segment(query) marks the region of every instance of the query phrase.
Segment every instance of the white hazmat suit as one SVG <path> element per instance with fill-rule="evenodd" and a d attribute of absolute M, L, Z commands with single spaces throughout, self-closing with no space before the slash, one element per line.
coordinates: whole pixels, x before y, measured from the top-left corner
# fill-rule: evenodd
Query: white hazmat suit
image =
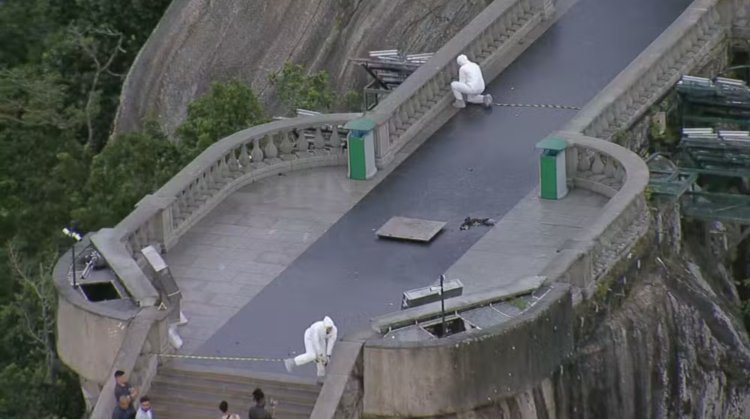
<path fill-rule="evenodd" d="M 325 374 L 325 368 L 332 353 L 337 336 L 337 328 L 330 317 L 325 316 L 323 320 L 314 322 L 311 326 L 307 328 L 304 334 L 304 340 L 305 352 L 292 359 L 287 359 L 284 361 L 288 372 L 295 366 L 300 366 L 315 361 L 317 368 L 317 376 L 322 378 Z"/>
<path fill-rule="evenodd" d="M 490 106 L 492 102 L 492 96 L 488 94 L 483 95 L 485 85 L 480 67 L 476 63 L 469 61 L 465 54 L 457 56 L 457 62 L 460 67 L 459 72 L 459 80 L 451 82 L 451 88 L 456 99 L 453 104 L 454 107 L 461 108 L 465 108 L 464 95 L 466 95 L 466 101 L 470 103 L 481 104 L 485 106 Z"/>

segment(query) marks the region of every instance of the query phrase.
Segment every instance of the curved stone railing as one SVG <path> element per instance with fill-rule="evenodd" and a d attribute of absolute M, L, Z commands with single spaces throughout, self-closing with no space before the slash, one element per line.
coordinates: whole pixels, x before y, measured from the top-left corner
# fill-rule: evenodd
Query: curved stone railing
<path fill-rule="evenodd" d="M 597 219 L 586 228 L 580 236 L 572 238 L 576 244 L 574 248 L 561 250 L 560 255 L 555 261 L 546 267 L 542 274 L 550 278 L 558 278 L 578 287 L 588 296 L 594 288 L 597 280 L 603 276 L 611 265 L 622 256 L 628 248 L 647 232 L 649 226 L 645 192 L 649 179 L 649 171 L 644 161 L 636 154 L 614 143 L 570 132 L 561 132 L 556 134 L 568 141 L 569 148 L 566 152 L 567 175 L 574 186 L 606 196 L 610 198 Z M 571 269 L 575 262 L 583 264 L 578 269 Z"/>
<path fill-rule="evenodd" d="M 520 46 L 518 44 L 554 12 L 554 0 L 495 0 L 444 46 L 437 51 L 429 61 L 412 74 L 368 115 L 376 121 L 376 153 L 378 166 L 385 166 L 393 160 L 396 153 L 417 136 L 425 139 L 441 125 L 434 122 L 443 111 L 450 110 L 451 97 L 450 81 L 457 78 L 458 67 L 454 59 L 460 54 L 466 54 L 471 59 L 479 63 L 487 80 L 495 78 L 531 41 Z"/>
<path fill-rule="evenodd" d="M 384 339 L 369 339 L 363 347 L 364 383 L 363 417 L 453 417 L 456 413 L 467 412 L 513 395 L 521 389 L 529 388 L 552 374 L 573 350 L 572 326 L 575 320 L 570 292 L 567 286 L 561 286 L 550 291 L 543 301 L 508 322 L 482 329 L 438 339 L 415 342 L 391 341 Z M 397 367 L 383 368 L 388 365 Z"/>
<path fill-rule="evenodd" d="M 95 414 L 109 414 L 114 406 L 111 375 L 116 369 L 125 370 L 139 385 L 147 387 L 156 371 L 155 353 L 169 351 L 167 343 L 168 317 L 174 306 L 165 311 L 155 310 L 161 296 L 145 271 L 140 249 L 152 244 L 165 251 L 175 245 L 181 236 L 232 192 L 252 182 L 275 174 L 312 167 L 345 164 L 344 133 L 339 131 L 341 125 L 361 114 L 332 114 L 281 120 L 250 128 L 228 136 L 209 147 L 156 192 L 143 198 L 132 212 L 113 228 L 102 229 L 86 237 L 76 250 L 91 244 L 97 249 L 131 298 L 101 302 L 89 302 L 77 289 L 71 288 L 70 273 L 71 252 L 59 259 L 54 272 L 54 279 L 60 296 L 58 312 L 58 351 L 62 359 L 82 377 L 83 386 L 91 396 Z M 104 396 L 98 397 L 100 390 Z"/>
<path fill-rule="evenodd" d="M 233 134 L 210 146 L 155 193 L 144 198 L 133 212 L 117 226 L 132 255 L 136 256 L 138 250 L 149 244 L 159 243 L 165 251 L 174 246 L 183 234 L 227 196 L 242 186 L 265 177 L 288 171 L 327 165 L 346 164 L 343 149 L 344 138 L 337 127 L 361 115 L 360 114 L 334 114 L 286 119 L 257 126 Z"/>
<path fill-rule="evenodd" d="M 538 271 L 553 288 L 540 302 L 519 316 L 500 325 L 434 340 L 415 342 L 390 341 L 382 338 L 369 339 L 364 346 L 364 413 L 376 416 L 436 416 L 471 410 L 489 404 L 527 388 L 549 376 L 573 350 L 573 305 L 580 300 L 577 289 L 589 295 L 614 261 L 619 260 L 648 229 L 645 190 L 648 183 L 648 168 L 638 155 L 616 144 L 570 132 L 559 132 L 554 135 L 565 139 L 569 145 L 566 155 L 567 172 L 572 186 L 589 190 L 609 198 L 599 217 L 578 236 L 571 238 L 572 246 L 561 249 L 553 260 Z M 395 324 L 377 324 L 380 331 L 438 317 L 440 313 L 439 303 L 433 303 L 414 309 L 405 310 L 393 317 Z M 491 293 L 461 297 L 446 303 L 450 313 L 463 311 L 511 298 Z M 383 365 L 399 365 L 401 368 L 378 368 Z M 504 362 L 487 363 L 494 358 Z"/>
<path fill-rule="evenodd" d="M 685 12 L 604 89 L 582 109 L 564 129 L 568 131 L 581 132 L 588 136 L 605 139 L 611 138 L 617 131 L 628 128 L 637 120 L 673 86 L 681 76 L 697 66 L 730 32 L 732 20 L 732 0 L 695 0 Z"/>

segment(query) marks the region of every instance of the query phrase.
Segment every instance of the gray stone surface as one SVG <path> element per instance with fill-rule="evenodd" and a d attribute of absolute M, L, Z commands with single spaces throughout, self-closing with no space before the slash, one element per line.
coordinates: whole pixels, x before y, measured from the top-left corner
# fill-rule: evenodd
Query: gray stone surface
<path fill-rule="evenodd" d="M 539 275 L 541 271 L 557 254 L 564 246 L 567 241 L 581 233 L 593 219 L 597 217 L 608 200 L 603 196 L 580 189 L 573 189 L 566 198 L 556 201 L 538 199 L 538 189 L 534 189 L 501 219 L 495 227 L 486 234 L 446 271 L 447 278 L 459 278 L 464 284 L 464 292 L 468 294 L 508 285 L 525 277 Z"/>
<path fill-rule="evenodd" d="M 574 342 L 572 327 L 575 319 L 568 287 L 563 285 L 551 291 L 544 302 L 533 307 L 517 317 L 513 324 L 506 323 L 464 335 L 455 335 L 444 339 L 418 342 L 394 342 L 384 339 L 367 341 L 364 348 L 364 389 L 363 414 L 367 417 L 436 417 L 453 413 L 469 411 L 478 406 L 486 405 L 530 387 L 550 375 L 572 351 Z"/>
<path fill-rule="evenodd" d="M 188 104 L 198 96 L 206 92 L 211 81 L 237 79 L 250 83 L 264 102 L 278 105 L 268 75 L 280 70 L 285 62 L 303 63 L 314 71 L 326 70 L 337 83 L 334 87 L 341 93 L 362 85 L 366 77 L 364 71 L 348 62 L 349 57 L 366 56 L 368 50 L 399 48 L 410 53 L 434 52 L 487 5 L 489 0 L 458 2 L 451 0 L 431 0 L 427 2 L 408 0 L 316 0 L 312 1 L 286 0 L 181 0 L 173 1 L 130 69 L 123 90 L 115 127 L 116 132 L 128 132 L 139 128 L 145 115 L 151 113 L 159 116 L 164 127 L 170 132 L 185 118 Z"/>
<path fill-rule="evenodd" d="M 446 223 L 441 221 L 418 219 L 396 216 L 387 221 L 381 228 L 376 231 L 376 235 L 382 238 L 387 238 L 407 240 L 423 242 L 429 242 L 439 233 Z"/>
<path fill-rule="evenodd" d="M 430 284 L 490 229 L 485 228 L 457 231 L 462 219 L 468 215 L 500 218 L 533 189 L 537 181 L 537 154 L 533 144 L 566 122 L 571 112 L 538 109 L 488 110 L 476 107 L 466 109 L 451 120 L 353 208 L 220 329 L 200 349 L 201 353 L 213 355 L 285 355 L 302 351 L 302 333 L 311 322 L 327 314 L 335 318 L 342 334 L 366 326 L 371 318 L 397 309 L 403 291 Z M 648 2 L 641 8 L 613 0 L 582 0 L 574 6 L 497 79 L 489 85 L 488 91 L 501 102 L 582 104 L 592 97 L 670 23 L 687 4 L 687 0 L 671 0 L 657 4 Z M 426 246 L 375 240 L 372 233 L 393 215 L 446 220 L 449 226 L 438 239 Z M 267 364 L 252 367 L 282 372 L 283 366 Z M 299 368 L 299 374 L 314 374 L 313 368 Z M 252 333 L 252 327 L 263 333 Z"/>
<path fill-rule="evenodd" d="M 230 196 L 186 234 L 178 245 L 164 256 L 183 293 L 182 308 L 190 322 L 179 330 L 185 343 L 181 353 L 191 353 L 266 286 L 370 189 L 372 183 L 347 180 L 345 170 L 339 166 L 294 172 L 284 176 L 277 176 L 246 186 Z"/>

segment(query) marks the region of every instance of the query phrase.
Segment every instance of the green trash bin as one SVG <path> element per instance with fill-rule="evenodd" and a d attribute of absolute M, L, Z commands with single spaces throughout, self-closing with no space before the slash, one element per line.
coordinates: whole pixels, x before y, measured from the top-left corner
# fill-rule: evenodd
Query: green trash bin
<path fill-rule="evenodd" d="M 567 182 L 565 156 L 565 151 L 568 146 L 566 140 L 559 138 L 547 138 L 536 144 L 536 148 L 542 150 L 540 157 L 539 167 L 540 179 L 540 198 L 545 199 L 555 200 L 563 198 L 568 193 Z"/>
<path fill-rule="evenodd" d="M 374 120 L 367 118 L 360 118 L 348 122 L 343 128 L 350 130 L 347 139 L 348 161 L 348 173 L 350 179 L 365 180 L 371 178 L 376 174 L 377 170 L 375 163 L 375 155 L 373 130 L 376 125 Z"/>

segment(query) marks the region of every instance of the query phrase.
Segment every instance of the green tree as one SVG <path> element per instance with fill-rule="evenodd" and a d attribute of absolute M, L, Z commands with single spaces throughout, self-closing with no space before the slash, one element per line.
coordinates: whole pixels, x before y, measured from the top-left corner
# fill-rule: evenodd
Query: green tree
<path fill-rule="evenodd" d="M 330 110 L 333 104 L 335 97 L 329 81 L 329 76 L 324 70 L 313 74 L 306 74 L 305 68 L 300 65 L 287 62 L 280 71 L 269 76 L 269 80 L 276 88 L 276 93 L 289 112 L 294 113 L 297 108 L 300 108 L 322 112 L 326 112 Z"/>
<path fill-rule="evenodd" d="M 208 93 L 202 96 L 189 105 L 187 119 L 177 128 L 177 134 L 181 141 L 180 146 L 186 157 L 187 161 L 191 160 L 207 147 L 219 140 L 231 134 L 246 128 L 268 121 L 262 108 L 255 95 L 249 86 L 239 81 L 234 80 L 223 83 L 213 83 Z"/>
<path fill-rule="evenodd" d="M 94 230 L 102 227 L 115 225 L 133 210 L 135 204 L 146 195 L 153 192 L 180 170 L 183 165 L 179 150 L 158 128 L 155 122 L 149 122 L 144 131 L 122 135 L 109 143 L 93 160 L 89 177 L 85 189 L 88 198 L 85 202 L 85 206 L 76 210 L 74 214 L 86 230 Z"/>
<path fill-rule="evenodd" d="M 55 260 L 60 239 L 59 229 L 70 220 L 72 210 L 96 201 L 91 194 L 108 199 L 103 181 L 107 181 L 115 194 L 119 185 L 111 177 L 133 178 L 144 191 L 170 177 L 156 169 L 153 181 L 138 178 L 140 168 L 134 163 L 146 159 L 150 149 L 119 151 L 115 147 L 102 157 L 98 167 L 91 171 L 97 180 L 88 180 L 92 158 L 107 143 L 124 76 L 143 43 L 147 39 L 170 0 L 138 0 L 115 2 L 107 0 L 0 0 L 0 319 L 0 418 L 80 418 L 83 411 L 77 378 L 59 362 L 54 354 L 52 328 L 55 301 L 42 296 L 53 293 L 47 282 L 51 274 L 50 261 Z M 132 142 L 157 149 L 156 157 L 179 159 L 174 147 L 162 137 Z M 104 205 L 86 211 L 92 222 L 119 221 Z M 131 166 L 115 164 L 118 156 L 133 158 Z M 132 192 L 130 207 L 145 193 Z M 13 253 L 3 245 L 13 241 Z M 164 173 L 175 168 L 161 168 Z"/>
<path fill-rule="evenodd" d="M 11 244 L 6 247 L 12 269 L 12 278 L 17 287 L 12 303 L 0 307 L 0 326 L 4 332 L 1 339 L 0 352 L 3 362 L 0 368 L 0 417 L 7 418 L 45 417 L 78 418 L 83 408 L 83 401 L 75 377 L 57 358 L 54 336 L 55 323 L 56 295 L 51 277 L 52 267 L 56 259 L 56 252 L 41 251 L 37 260 L 23 259 L 15 245 Z"/>
<path fill-rule="evenodd" d="M 33 244 L 43 242 L 52 231 L 52 226 L 68 222 L 68 213 L 72 209 L 68 194 L 85 181 L 85 171 L 68 172 L 66 177 L 50 177 L 50 173 L 57 171 L 61 156 L 81 155 L 81 150 L 75 134 L 83 124 L 82 112 L 66 104 L 66 88 L 55 75 L 40 72 L 34 68 L 19 67 L 9 70 L 0 70 L 0 159 L 3 163 L 0 167 L 0 245 L 15 237 L 22 242 L 22 249 L 32 251 L 38 248 Z M 85 167 L 85 161 L 76 160 L 72 164 Z"/>

